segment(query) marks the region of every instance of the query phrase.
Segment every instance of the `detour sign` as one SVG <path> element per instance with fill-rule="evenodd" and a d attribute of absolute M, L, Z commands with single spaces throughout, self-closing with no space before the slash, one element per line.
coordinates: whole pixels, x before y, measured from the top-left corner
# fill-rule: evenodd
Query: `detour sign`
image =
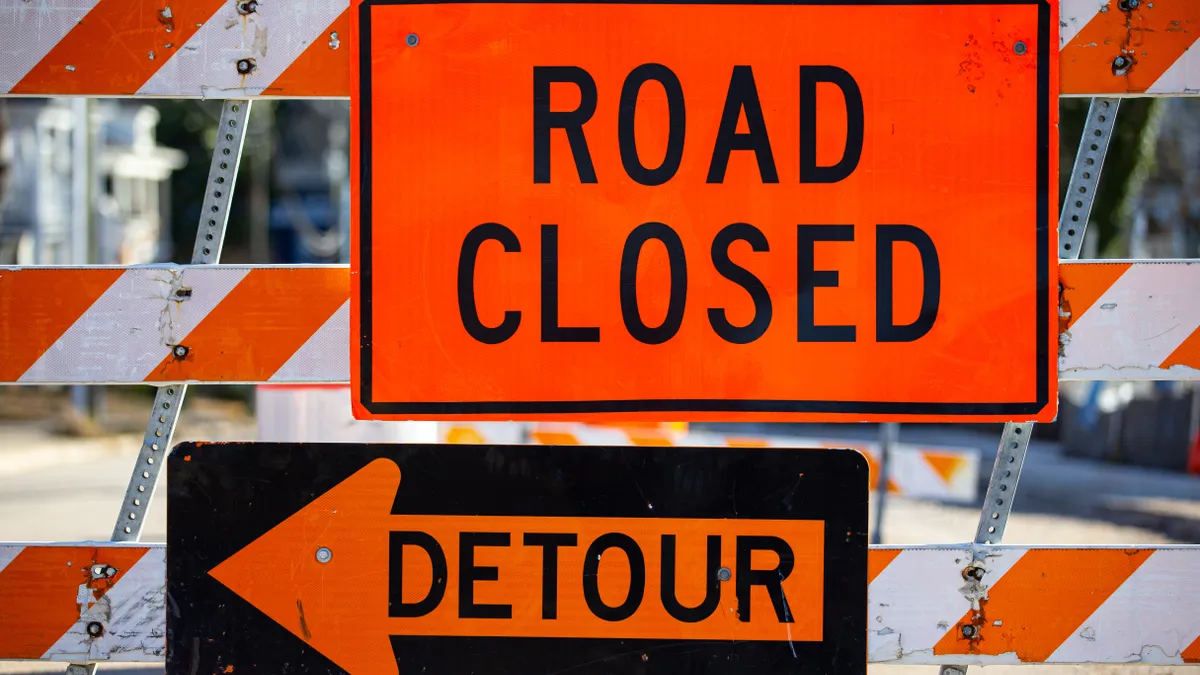
<path fill-rule="evenodd" d="M 854 450 L 763 450 L 384 445 L 183 444 L 169 458 L 168 593 L 186 612 L 168 617 L 168 672 L 279 673 L 287 663 L 297 672 L 324 672 L 324 658 L 352 675 L 427 673 L 688 672 L 690 664 L 727 663 L 704 672 L 865 672 L 867 464 Z"/>
<path fill-rule="evenodd" d="M 361 418 L 572 418 L 774 419 L 1053 420 L 1056 409 L 1056 79 L 1057 3 L 1040 0 L 993 2 L 696 3 L 582 2 L 454 3 L 365 0 L 354 13 L 358 52 L 353 100 L 355 285 L 352 307 L 355 414 Z"/>

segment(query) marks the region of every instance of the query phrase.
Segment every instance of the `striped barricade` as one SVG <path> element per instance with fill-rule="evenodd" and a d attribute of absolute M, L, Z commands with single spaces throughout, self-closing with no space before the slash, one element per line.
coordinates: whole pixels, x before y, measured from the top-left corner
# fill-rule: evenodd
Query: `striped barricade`
<path fill-rule="evenodd" d="M 348 383 L 350 270 L 344 266 L 186 266 L 158 265 L 126 268 L 0 268 L 0 382 L 43 383 Z M 1191 293 L 1200 278 L 1200 266 L 1191 261 L 1089 262 L 1061 263 L 1060 381 L 1110 378 L 1200 380 L 1200 307 Z"/>
<path fill-rule="evenodd" d="M 965 545 L 910 548 L 872 548 L 869 556 L 868 661 L 891 664 L 1137 663 L 1166 665 L 1200 662 L 1200 547 L 1072 548 L 975 547 Z M 165 548 L 161 545 L 85 544 L 0 546 L 0 659 L 156 662 L 164 661 L 166 613 L 173 610 L 165 590 Z"/>

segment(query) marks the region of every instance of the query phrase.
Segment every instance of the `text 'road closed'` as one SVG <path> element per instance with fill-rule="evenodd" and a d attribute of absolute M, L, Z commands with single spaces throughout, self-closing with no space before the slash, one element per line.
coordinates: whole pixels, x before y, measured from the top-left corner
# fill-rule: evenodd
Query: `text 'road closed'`
<path fill-rule="evenodd" d="M 645 4 L 627 3 L 469 4 L 379 4 L 359 17 L 372 54 L 358 63 L 358 193 L 353 372 L 356 417 L 372 419 L 608 419 L 895 421 L 1053 420 L 1056 335 L 1053 228 L 1056 122 L 1050 11 L 1034 0 L 991 5 L 912 3 Z M 922 34 L 919 72 L 879 55 L 912 52 L 911 34 Z M 399 20 L 422 37 L 414 48 L 389 28 Z"/>

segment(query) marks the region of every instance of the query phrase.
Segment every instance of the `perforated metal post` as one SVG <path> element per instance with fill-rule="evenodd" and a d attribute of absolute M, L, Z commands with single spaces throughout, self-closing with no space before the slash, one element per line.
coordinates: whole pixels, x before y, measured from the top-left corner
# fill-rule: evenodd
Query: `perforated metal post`
<path fill-rule="evenodd" d="M 874 525 L 870 538 L 869 543 L 873 545 L 882 544 L 883 520 L 887 497 L 889 476 L 889 460 L 895 445 L 898 441 L 899 423 L 882 423 L 880 427 L 880 448 L 879 475 L 876 483 L 877 487 L 873 496 L 875 508 Z"/>
<path fill-rule="evenodd" d="M 1090 104 L 1086 122 L 1059 220 L 1059 259 L 1078 259 L 1104 161 L 1112 134 L 1120 101 L 1116 98 L 1093 98 Z M 1018 424 L 1007 423 L 1003 430 L 974 540 L 976 544 L 993 545 L 1001 543 L 1012 507 L 1018 482 L 1034 427 L 1033 423 Z M 966 675 L 966 666 L 941 666 L 938 675 Z"/>
<path fill-rule="evenodd" d="M 247 100 L 225 101 L 220 118 L 216 144 L 207 180 L 200 221 L 191 262 L 195 264 L 214 264 L 219 260 L 228 218 L 228 211 L 240 161 L 251 102 Z M 137 541 L 154 492 L 159 472 L 170 444 L 187 387 L 184 383 L 160 387 L 157 391 L 150 419 L 112 536 L 113 541 Z M 175 359 L 187 359 L 189 352 L 187 345 L 171 345 Z"/>

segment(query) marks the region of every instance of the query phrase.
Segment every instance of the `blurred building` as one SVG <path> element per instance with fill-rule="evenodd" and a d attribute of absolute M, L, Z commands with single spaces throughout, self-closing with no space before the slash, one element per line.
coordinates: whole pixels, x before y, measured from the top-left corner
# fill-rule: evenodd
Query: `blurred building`
<path fill-rule="evenodd" d="M 279 102 L 275 110 L 275 150 L 269 223 L 272 261 L 278 263 L 329 263 L 348 262 L 349 200 L 349 110 L 347 101 L 317 100 L 288 100 Z"/>
<path fill-rule="evenodd" d="M 131 101 L 72 99 L 68 100 L 12 99 L 6 101 L 7 129 L 2 146 L 8 165 L 4 193 L 0 198 L 0 264 L 137 264 L 157 261 L 167 232 L 170 175 L 184 165 L 185 153 L 158 145 L 154 137 L 160 114 L 152 106 Z"/>

